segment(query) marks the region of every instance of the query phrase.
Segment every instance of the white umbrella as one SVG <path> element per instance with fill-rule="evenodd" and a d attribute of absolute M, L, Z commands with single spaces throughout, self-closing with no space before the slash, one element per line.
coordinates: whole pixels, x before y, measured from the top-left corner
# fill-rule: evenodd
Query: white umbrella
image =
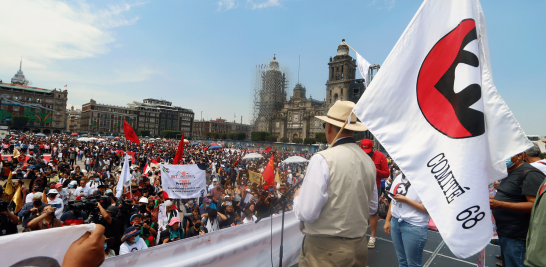
<path fill-rule="evenodd" d="M 107 141 L 105 139 L 101 138 L 96 140 L 100 142 Z"/>
<path fill-rule="evenodd" d="M 83 137 L 76 139 L 81 142 L 87 142 L 91 141 L 90 138 L 86 137 Z"/>
<path fill-rule="evenodd" d="M 298 156 L 292 156 L 283 161 L 282 163 L 286 164 L 293 163 L 302 163 L 310 161 L 302 157 Z"/>
<path fill-rule="evenodd" d="M 246 155 L 242 158 L 243 160 L 258 159 L 263 158 L 263 156 L 257 153 L 250 153 Z"/>

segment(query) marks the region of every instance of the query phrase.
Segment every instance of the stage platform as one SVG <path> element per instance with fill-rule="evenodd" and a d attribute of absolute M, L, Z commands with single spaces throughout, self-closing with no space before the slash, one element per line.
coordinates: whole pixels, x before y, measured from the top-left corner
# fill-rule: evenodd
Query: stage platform
<path fill-rule="evenodd" d="M 454 256 L 447 246 L 438 232 L 433 231 L 429 231 L 428 240 L 424 248 L 423 261 L 423 266 L 426 267 L 432 266 L 445 267 L 464 267 L 477 266 L 477 256 L 475 255 L 465 259 L 460 259 Z M 394 248 L 390 236 L 386 235 L 383 230 L 384 220 L 380 220 L 378 225 L 378 229 L 376 235 L 376 248 L 368 250 L 368 267 L 397 267 L 398 263 Z M 500 246 L 490 244 L 486 247 L 485 254 L 485 265 L 489 267 L 495 267 L 500 260 L 494 257 L 496 255 L 500 255 Z M 370 231 L 368 228 L 368 238 Z"/>

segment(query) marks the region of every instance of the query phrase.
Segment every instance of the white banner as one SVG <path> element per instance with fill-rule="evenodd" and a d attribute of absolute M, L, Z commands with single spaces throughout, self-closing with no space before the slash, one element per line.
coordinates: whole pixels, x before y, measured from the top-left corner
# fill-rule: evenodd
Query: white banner
<path fill-rule="evenodd" d="M 282 215 L 275 215 L 271 224 L 271 218 L 264 219 L 257 224 L 253 223 L 231 227 L 200 236 L 190 238 L 115 257 L 106 259 L 102 267 L 115 267 L 132 266 L 136 267 L 161 266 L 169 267 L 182 266 L 186 267 L 209 266 L 218 266 L 222 267 L 231 266 L 262 266 L 267 267 L 271 266 L 271 247 L 272 249 L 273 266 L 279 266 L 279 252 Z M 303 236 L 299 229 L 299 223 L 293 212 L 287 212 L 285 216 L 284 235 L 283 266 L 290 266 L 298 261 Z M 271 245 L 271 234 L 273 238 Z"/>
<path fill-rule="evenodd" d="M 16 266 L 61 266 L 66 252 L 72 243 L 81 237 L 87 231 L 91 232 L 95 229 L 95 224 L 86 224 L 74 226 L 53 228 L 45 230 L 41 230 L 2 236 L 0 239 L 0 259 L 2 259 L 1 266 L 11 266 L 26 260 L 24 264 Z"/>
<path fill-rule="evenodd" d="M 369 68 L 371 64 L 358 53 L 356 53 L 357 63 L 358 68 L 361 75 L 365 81 L 365 85 L 367 89 L 368 86 L 370 81 L 369 82 L 369 77 L 368 72 L 369 74 Z"/>
<path fill-rule="evenodd" d="M 206 174 L 205 170 L 201 170 L 196 164 L 188 165 L 163 165 L 162 163 L 161 167 L 162 189 L 168 194 L 169 198 L 176 199 L 185 199 L 202 197 L 206 196 Z"/>
<path fill-rule="evenodd" d="M 129 162 L 129 158 L 127 154 L 125 154 L 125 158 L 121 174 L 120 175 L 117 186 L 116 187 L 116 197 L 118 198 L 122 196 L 124 186 L 129 186 L 131 185 L 126 185 L 131 182 L 130 166 Z"/>
<path fill-rule="evenodd" d="M 457 257 L 466 258 L 476 254 L 488 244 L 493 233 L 489 203 L 488 183 L 508 176 L 504 160 L 532 146 L 509 109 L 497 92 L 492 77 L 485 21 L 479 0 L 451 0 L 433 1 L 425 0 L 356 106 L 354 112 L 385 148 L 411 182 L 448 246 Z"/>

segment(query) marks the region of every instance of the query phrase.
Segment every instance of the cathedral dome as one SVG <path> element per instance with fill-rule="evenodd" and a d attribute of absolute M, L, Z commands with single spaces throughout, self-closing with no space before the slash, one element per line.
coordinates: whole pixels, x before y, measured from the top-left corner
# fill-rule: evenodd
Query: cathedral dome
<path fill-rule="evenodd" d="M 279 64 L 277 60 L 276 59 L 275 54 L 274 57 L 272 61 L 270 61 L 269 68 L 269 70 L 277 70 L 278 72 L 279 68 Z"/>
<path fill-rule="evenodd" d="M 341 42 L 338 46 L 337 53 L 336 57 L 337 56 L 349 55 L 349 46 L 345 43 L 345 39 L 342 39 L 342 44 Z"/>

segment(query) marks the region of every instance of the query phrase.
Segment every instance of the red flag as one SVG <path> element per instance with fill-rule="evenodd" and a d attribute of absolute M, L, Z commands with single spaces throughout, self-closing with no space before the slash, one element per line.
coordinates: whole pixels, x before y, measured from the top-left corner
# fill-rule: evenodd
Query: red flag
<path fill-rule="evenodd" d="M 267 185 L 274 185 L 275 176 L 274 171 L 274 160 L 272 155 L 267 165 L 263 173 L 262 172 L 262 176 Z"/>
<path fill-rule="evenodd" d="M 178 165 L 176 164 L 182 163 L 183 154 L 184 146 L 184 135 L 185 131 L 183 131 L 181 139 L 179 143 L 177 151 L 175 156 L 173 160 L 173 165 Z"/>
<path fill-rule="evenodd" d="M 160 164 L 153 158 L 151 158 L 152 163 L 156 164 Z"/>
<path fill-rule="evenodd" d="M 267 152 L 271 151 L 271 148 L 269 147 L 266 149 L 266 153 Z"/>
<path fill-rule="evenodd" d="M 126 139 L 138 144 L 140 143 L 140 142 L 135 132 L 132 128 L 131 125 L 124 120 L 123 121 L 124 131 L 125 137 Z"/>

